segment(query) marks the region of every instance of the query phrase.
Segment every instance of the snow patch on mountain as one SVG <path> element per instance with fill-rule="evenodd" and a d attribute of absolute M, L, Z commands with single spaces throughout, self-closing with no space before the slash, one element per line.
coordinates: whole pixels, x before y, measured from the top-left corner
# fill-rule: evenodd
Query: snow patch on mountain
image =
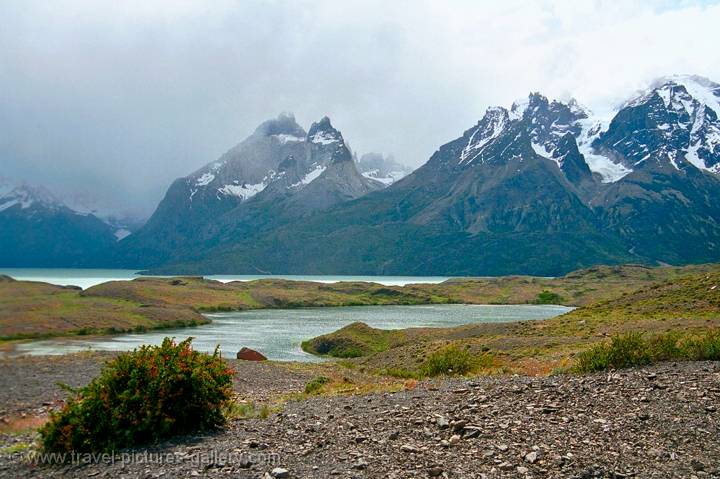
<path fill-rule="evenodd" d="M 650 91 L 640 98 L 640 101 L 647 99 L 647 95 L 650 95 L 655 92 L 662 97 L 666 107 L 670 107 L 672 102 L 672 96 L 673 87 L 677 85 L 683 86 L 689 95 L 700 104 L 706 106 L 714 111 L 717 117 L 720 118 L 720 85 L 700 76 L 692 75 L 673 75 L 660 78 L 653 82 L 651 86 Z M 689 114 L 693 109 L 688 109 Z"/>
<path fill-rule="evenodd" d="M 492 107 L 487 110 L 485 115 L 471 135 L 466 145 L 461 152 L 460 157 L 460 163 L 472 163 L 482 152 L 485 147 L 500 136 L 507 126 L 509 117 L 507 111 L 501 107 Z"/>
<path fill-rule="evenodd" d="M 215 175 L 209 172 L 206 172 L 196 180 L 195 185 L 196 186 L 206 186 L 212 182 L 215 178 Z"/>
<path fill-rule="evenodd" d="M 613 183 L 618 181 L 632 172 L 633 170 L 613 161 L 612 159 L 596 152 L 592 145 L 595 140 L 609 127 L 609 121 L 591 118 L 587 118 L 577 121 L 577 125 L 581 128 L 580 133 L 576 140 L 579 152 L 583 155 L 588 166 L 592 172 L 600 175 L 602 183 Z"/>
<path fill-rule="evenodd" d="M 547 150 L 545 146 L 534 142 L 532 142 L 531 145 L 536 154 L 543 157 L 553 161 L 557 164 L 560 169 L 562 167 L 562 163 L 561 159 L 553 157 L 553 152 Z"/>
<path fill-rule="evenodd" d="M 245 201 L 261 192 L 266 188 L 267 184 L 265 181 L 260 183 L 252 184 L 242 183 L 244 184 L 228 184 L 218 188 L 218 192 L 224 195 L 237 197 L 244 201 Z"/>
<path fill-rule="evenodd" d="M 524 114 L 527 109 L 529 105 L 529 97 L 525 97 L 517 100 L 512 104 L 511 109 L 509 115 L 509 119 L 512 121 L 519 120 L 523 118 Z"/>
<path fill-rule="evenodd" d="M 318 131 L 310 137 L 310 142 L 318 144 L 326 145 L 338 142 L 339 139 L 334 132 L 322 131 Z"/>
<path fill-rule="evenodd" d="M 132 234 L 132 232 L 126 229 L 122 228 L 121 228 L 114 231 L 114 236 L 116 237 L 117 241 L 120 241 L 124 239 Z"/>
<path fill-rule="evenodd" d="M 362 176 L 369 179 L 378 181 L 388 186 L 398 181 L 407 175 L 407 173 L 403 171 L 389 171 L 386 175 L 382 175 L 379 169 L 373 169 L 362 173 Z"/>
<path fill-rule="evenodd" d="M 320 165 L 315 165 L 315 167 L 309 172 L 299 181 L 296 183 L 292 184 L 287 188 L 298 188 L 306 185 L 310 183 L 316 179 L 326 170 L 326 166 Z"/>
<path fill-rule="evenodd" d="M 8 184 L 3 188 L 6 192 L 0 196 L 0 212 L 7 210 L 15 206 L 19 206 L 23 211 L 32 207 L 56 210 L 67 208 L 64 204 L 45 188 L 38 186 L 32 186 L 24 183 L 16 186 L 11 189 Z"/>
<path fill-rule="evenodd" d="M 277 134 L 272 136 L 276 137 L 280 143 L 284 144 L 297 142 L 301 142 L 305 141 L 305 138 L 303 137 L 298 136 L 290 134 Z"/>

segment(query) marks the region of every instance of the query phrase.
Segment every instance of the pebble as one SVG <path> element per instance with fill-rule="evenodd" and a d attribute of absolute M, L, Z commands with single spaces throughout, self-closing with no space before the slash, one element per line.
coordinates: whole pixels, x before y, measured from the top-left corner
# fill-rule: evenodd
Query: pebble
<path fill-rule="evenodd" d="M 271 477 L 277 479 L 286 479 L 290 477 L 290 473 L 287 469 L 281 468 L 278 467 L 273 469 L 270 474 Z"/>

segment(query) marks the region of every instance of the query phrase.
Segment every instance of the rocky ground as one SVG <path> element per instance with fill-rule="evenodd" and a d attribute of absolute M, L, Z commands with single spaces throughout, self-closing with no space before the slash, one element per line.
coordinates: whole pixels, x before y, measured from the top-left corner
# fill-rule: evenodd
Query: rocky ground
<path fill-rule="evenodd" d="M 234 420 L 225 431 L 173 441 L 153 448 L 135 451 L 135 457 L 117 457 L 116 461 L 58 467 L 22 463 L 15 445 L 31 442 L 35 437 L 30 432 L 2 436 L 4 454 L 0 452 L 0 477 L 230 477 L 237 478 L 290 477 L 302 478 L 429 477 L 480 478 L 484 477 L 617 478 L 707 478 L 720 477 L 720 362 L 668 363 L 640 369 L 584 376 L 526 377 L 492 377 L 424 383 L 403 392 L 352 396 L 321 397 L 288 403 L 282 411 L 265 419 Z M 275 387 L 286 379 L 299 388 L 305 379 L 301 373 L 269 364 L 242 366 L 257 369 L 247 383 L 236 383 L 236 387 L 265 390 L 267 396 L 281 391 Z M 35 403 L 43 401 L 41 389 L 35 389 Z M 4 373 L 2 389 L 8 387 Z"/>

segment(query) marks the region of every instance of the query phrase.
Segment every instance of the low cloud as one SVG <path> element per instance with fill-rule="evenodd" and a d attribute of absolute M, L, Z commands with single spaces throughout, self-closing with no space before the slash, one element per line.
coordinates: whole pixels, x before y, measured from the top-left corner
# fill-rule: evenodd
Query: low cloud
<path fill-rule="evenodd" d="M 720 41 L 720 4 L 706 1 L 583 1 L 389 2 L 271 2 L 189 1 L 167 2 L 36 1 L 20 0 L 0 4 L 0 174 L 43 184 L 63 194 L 78 190 L 115 209 L 149 214 L 171 181 L 213 160 L 250 133 L 257 124 L 281 111 L 293 111 L 304 126 L 328 114 L 358 152 L 377 151 L 391 153 L 400 161 L 417 167 L 438 147 L 475 123 L 489 105 L 508 104 L 532 90 L 557 98 L 574 97 L 597 111 L 616 103 L 657 76 L 673 73 L 696 73 L 720 80 L 716 49 Z"/>

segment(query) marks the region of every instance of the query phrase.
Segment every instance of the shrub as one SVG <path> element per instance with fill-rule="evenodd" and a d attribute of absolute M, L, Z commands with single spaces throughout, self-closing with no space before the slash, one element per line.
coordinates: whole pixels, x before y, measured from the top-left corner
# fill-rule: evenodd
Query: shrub
<path fill-rule="evenodd" d="M 231 402 L 233 371 L 222 361 L 218 349 L 211 355 L 192 351 L 191 338 L 176 344 L 173 339 L 165 338 L 161 346 L 143 346 L 131 352 L 122 354 L 106 365 L 100 375 L 86 386 L 74 391 L 60 412 L 52 414 L 49 422 L 40 429 L 43 448 L 49 452 L 103 452 L 155 442 L 174 436 L 217 427 L 225 423 L 223 411 Z"/>
<path fill-rule="evenodd" d="M 635 332 L 614 336 L 610 343 L 600 343 L 579 354 L 574 368 L 576 372 L 585 373 L 594 372 L 612 368 L 618 369 L 670 360 L 720 360 L 720 331 L 708 331 L 704 335 L 698 336 L 682 335 L 676 332 L 670 332 L 658 335 L 645 339 L 642 334 Z"/>
<path fill-rule="evenodd" d="M 401 379 L 420 379 L 421 375 L 417 372 L 409 370 L 405 368 L 399 367 L 392 367 L 379 370 L 380 375 L 388 376 Z"/>
<path fill-rule="evenodd" d="M 460 348 L 454 345 L 450 345 L 434 352 L 425 360 L 421 366 L 421 373 L 425 376 L 431 377 L 445 374 L 452 375 L 460 375 L 468 373 L 475 368 L 476 363 L 472 355 L 468 350 Z"/>
<path fill-rule="evenodd" d="M 712 331 L 707 333 L 704 337 L 694 338 L 688 339 L 683 345 L 684 352 L 688 359 L 699 360 L 720 360 L 720 331 Z"/>
<path fill-rule="evenodd" d="M 322 388 L 322 386 L 330 382 L 330 379 L 324 376 L 318 376 L 313 379 L 306 384 L 305 391 L 306 394 L 315 394 L 319 393 Z"/>
<path fill-rule="evenodd" d="M 538 294 L 535 303 L 538 304 L 561 304 L 564 302 L 564 298 L 558 294 L 547 290 L 544 290 Z"/>
<path fill-rule="evenodd" d="M 626 334 L 614 336 L 609 344 L 605 343 L 598 344 L 579 354 L 576 370 L 580 372 L 592 372 L 612 368 L 616 369 L 645 364 L 649 363 L 651 359 L 644 340 L 641 333 L 632 332 Z"/>

